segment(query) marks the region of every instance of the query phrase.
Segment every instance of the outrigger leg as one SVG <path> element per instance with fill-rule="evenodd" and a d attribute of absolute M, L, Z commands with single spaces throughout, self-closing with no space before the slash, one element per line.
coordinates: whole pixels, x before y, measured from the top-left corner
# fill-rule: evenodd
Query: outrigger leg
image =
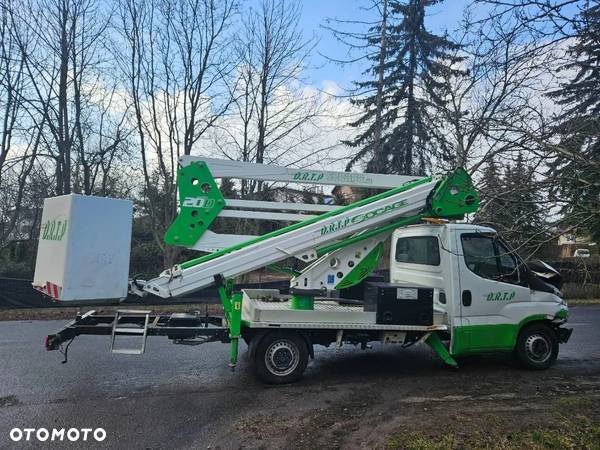
<path fill-rule="evenodd" d="M 433 332 L 429 336 L 425 341 L 440 357 L 446 364 L 454 368 L 458 368 L 458 364 L 452 357 L 440 339 L 437 333 Z"/>
<path fill-rule="evenodd" d="M 215 280 L 218 287 L 219 296 L 224 308 L 224 313 L 229 331 L 230 345 L 230 359 L 229 366 L 233 372 L 237 364 L 239 340 L 241 336 L 241 317 L 242 293 L 233 293 L 233 284 L 232 280 L 226 280 L 221 276 L 216 276 Z"/>

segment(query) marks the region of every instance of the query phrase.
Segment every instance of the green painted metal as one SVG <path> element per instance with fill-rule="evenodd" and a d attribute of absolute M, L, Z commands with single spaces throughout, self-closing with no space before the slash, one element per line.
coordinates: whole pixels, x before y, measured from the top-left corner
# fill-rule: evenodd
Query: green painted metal
<path fill-rule="evenodd" d="M 335 285 L 334 289 L 345 289 L 353 286 L 359 283 L 371 273 L 377 266 L 383 254 L 384 247 L 382 242 L 379 242 L 360 262 Z"/>
<path fill-rule="evenodd" d="M 458 366 L 457 362 L 454 360 L 440 339 L 436 332 L 430 334 L 428 338 L 425 341 L 440 357 L 447 365 L 457 368 Z"/>
<path fill-rule="evenodd" d="M 179 213 L 166 232 L 164 238 L 165 243 L 169 245 L 189 247 L 194 245 L 218 215 L 225 206 L 225 201 L 215 181 L 206 164 L 202 162 L 196 162 L 178 170 Z"/>
<path fill-rule="evenodd" d="M 505 352 L 510 352 L 514 350 L 519 332 L 524 325 L 534 321 L 540 321 L 546 319 L 545 314 L 535 314 L 522 319 L 519 323 L 511 324 L 474 325 L 454 327 L 453 333 L 451 354 L 455 356 L 477 353 L 492 351 Z"/>
<path fill-rule="evenodd" d="M 290 299 L 290 309 L 297 310 L 314 310 L 314 297 L 297 295 L 292 295 Z"/>
<path fill-rule="evenodd" d="M 463 168 L 457 168 L 451 173 L 443 178 L 432 193 L 429 204 L 429 210 L 432 216 L 436 217 L 453 218 L 463 218 L 465 214 L 476 212 L 479 205 L 479 196 L 474 188 L 469 174 Z"/>
<path fill-rule="evenodd" d="M 229 328 L 230 348 L 230 366 L 233 370 L 237 364 L 239 339 L 241 336 L 241 328 L 242 322 L 241 318 L 242 304 L 242 293 L 233 293 L 233 284 L 232 280 L 227 280 L 225 285 L 219 286 L 218 291 L 220 299 L 224 309 L 224 315 Z"/>
<path fill-rule="evenodd" d="M 180 264 L 179 268 L 186 269 L 205 262 L 212 260 L 221 256 L 246 247 L 263 241 L 267 239 L 287 233 L 328 218 L 338 215 L 355 208 L 360 207 L 391 196 L 411 189 L 418 186 L 432 181 L 432 177 L 427 177 L 403 185 L 368 198 L 323 214 L 313 218 L 302 221 L 247 241 L 218 251 Z"/>

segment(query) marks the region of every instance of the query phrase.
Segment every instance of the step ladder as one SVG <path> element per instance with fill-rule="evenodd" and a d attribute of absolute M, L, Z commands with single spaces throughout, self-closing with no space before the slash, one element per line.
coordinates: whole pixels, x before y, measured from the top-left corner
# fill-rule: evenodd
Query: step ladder
<path fill-rule="evenodd" d="M 114 318 L 111 337 L 110 349 L 111 353 L 136 355 L 143 354 L 145 351 L 148 327 L 149 325 L 151 311 L 143 310 L 117 310 Z M 141 336 L 141 348 L 115 348 L 115 341 L 117 335 L 126 336 Z M 134 324 L 130 324 L 123 326 L 119 326 L 119 320 L 130 317 L 128 318 L 135 317 L 135 318 L 144 317 L 144 322 L 142 327 L 139 327 Z"/>

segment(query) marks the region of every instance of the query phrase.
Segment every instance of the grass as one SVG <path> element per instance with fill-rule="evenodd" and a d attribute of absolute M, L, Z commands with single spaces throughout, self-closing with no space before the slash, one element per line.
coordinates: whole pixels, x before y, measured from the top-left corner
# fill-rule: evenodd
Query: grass
<path fill-rule="evenodd" d="M 440 436 L 428 436 L 421 433 L 414 433 L 402 438 L 394 436 L 389 439 L 386 448 L 391 449 L 420 450 L 452 450 L 456 449 L 475 450 L 483 449 L 498 450 L 513 450 L 522 449 L 541 450 L 552 449 L 561 450 L 565 449 L 590 450 L 600 449 L 600 424 L 582 416 L 576 416 L 569 421 L 565 421 L 557 427 L 546 427 L 529 431 L 519 431 L 506 434 L 500 432 L 493 433 L 478 431 L 470 434 L 452 433 L 446 433 Z"/>
<path fill-rule="evenodd" d="M 475 420 L 462 420 L 455 424 L 441 424 L 436 428 L 444 432 L 427 431 L 392 434 L 387 440 L 385 447 L 390 450 L 453 450 L 457 449 L 472 450 L 486 449 L 493 450 L 564 450 L 600 450 L 600 423 L 595 407 L 598 397 L 593 400 L 577 396 L 559 398 L 542 421 L 536 424 L 532 423 L 524 424 L 513 418 L 487 414 Z"/>
<path fill-rule="evenodd" d="M 569 306 L 590 305 L 596 305 L 600 304 L 600 298 L 596 298 L 592 299 L 567 299 L 567 303 Z"/>

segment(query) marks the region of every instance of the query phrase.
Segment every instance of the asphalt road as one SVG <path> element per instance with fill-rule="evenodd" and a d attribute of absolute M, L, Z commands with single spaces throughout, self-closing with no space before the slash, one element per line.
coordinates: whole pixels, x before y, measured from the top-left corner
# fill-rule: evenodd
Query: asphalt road
<path fill-rule="evenodd" d="M 521 370 L 505 357 L 486 357 L 465 361 L 459 370 L 447 369 L 426 346 L 417 346 L 404 350 L 391 346 L 363 351 L 345 347 L 338 351 L 316 347 L 316 359 L 310 363 L 304 380 L 294 385 L 275 387 L 260 385 L 246 369 L 245 348 L 241 348 L 240 364 L 233 374 L 227 366 L 228 345 L 214 343 L 196 347 L 174 345 L 164 338 L 149 338 L 146 354 L 142 356 L 113 355 L 108 353 L 108 337 L 80 337 L 71 346 L 68 364 L 61 364 L 59 352 L 45 352 L 42 338 L 60 327 L 63 321 L 0 322 L 0 448 L 226 448 L 285 447 L 290 448 L 331 447 L 371 447 L 393 424 L 412 423 L 415 404 L 424 412 L 439 402 L 458 403 L 519 400 L 515 408 L 567 392 L 594 395 L 600 394 L 600 306 L 571 307 L 570 325 L 575 329 L 570 342 L 562 346 L 557 365 L 542 373 Z M 36 441 L 14 443 L 9 438 L 9 431 L 13 428 L 105 428 L 107 436 L 104 442 L 40 444 Z"/>

